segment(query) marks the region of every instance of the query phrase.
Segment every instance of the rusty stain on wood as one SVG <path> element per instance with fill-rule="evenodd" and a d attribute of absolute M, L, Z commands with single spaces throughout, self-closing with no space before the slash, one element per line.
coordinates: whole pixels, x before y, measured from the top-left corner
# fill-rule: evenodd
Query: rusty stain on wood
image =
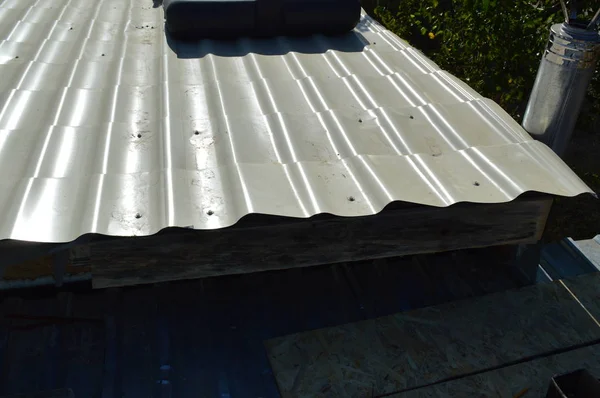
<path fill-rule="evenodd" d="M 378 215 L 346 218 L 322 215 L 307 219 L 258 218 L 259 222 L 250 223 L 243 219 L 234 227 L 211 231 L 191 230 L 148 237 L 124 238 L 91 244 L 90 262 L 93 270 L 93 287 L 98 288 L 111 287 L 254 272 L 380 258 L 518 243 L 533 243 L 540 239 L 551 204 L 551 197 L 539 196 L 523 197 L 509 203 L 493 204 L 459 204 L 445 208 L 417 206 L 391 206 Z"/>
<path fill-rule="evenodd" d="M 54 274 L 51 255 L 47 255 L 14 264 L 6 265 L 2 277 L 3 280 L 11 281 L 22 280 L 32 280 L 49 276 L 53 278 Z M 76 275 L 88 273 L 92 269 L 88 266 L 74 266 L 69 262 L 65 268 L 65 274 L 70 275 Z"/>
<path fill-rule="evenodd" d="M 569 292 L 558 282 L 532 286 L 524 288 L 360 322 L 272 339 L 265 342 L 269 357 L 282 397 L 357 397 L 396 393 L 403 390 L 425 386 L 448 379 L 510 364 L 521 359 L 593 342 L 600 338 L 600 328 Z M 320 393 L 326 385 L 328 391 L 326 395 Z"/>

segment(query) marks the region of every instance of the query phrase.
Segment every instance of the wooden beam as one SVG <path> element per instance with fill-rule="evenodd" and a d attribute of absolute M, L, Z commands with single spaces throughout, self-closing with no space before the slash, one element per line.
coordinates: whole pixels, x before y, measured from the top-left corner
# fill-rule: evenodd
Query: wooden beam
<path fill-rule="evenodd" d="M 218 230 L 173 230 L 148 237 L 114 239 L 91 244 L 89 260 L 92 266 L 94 288 L 111 287 L 254 272 L 380 258 L 518 243 L 533 243 L 540 239 L 552 201 L 548 196 L 523 197 L 509 203 L 495 204 L 459 204 L 444 208 L 393 204 L 377 215 L 362 217 L 336 217 L 328 215 L 319 215 L 309 219 L 294 219 L 263 216 L 249 216 L 232 227 Z"/>

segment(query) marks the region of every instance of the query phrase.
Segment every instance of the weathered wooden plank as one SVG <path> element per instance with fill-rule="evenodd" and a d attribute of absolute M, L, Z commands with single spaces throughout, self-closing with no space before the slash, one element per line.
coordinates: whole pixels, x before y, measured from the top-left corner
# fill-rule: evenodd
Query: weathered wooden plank
<path fill-rule="evenodd" d="M 329 397 L 357 397 L 387 394 L 427 385 L 454 377 L 486 370 L 526 358 L 596 341 L 600 336 L 600 328 L 585 310 L 559 282 L 536 285 L 517 290 L 508 291 L 381 318 L 277 338 L 266 342 L 267 351 L 282 397 L 314 397 L 326 390 Z"/>
<path fill-rule="evenodd" d="M 379 258 L 506 244 L 534 242 L 540 238 L 551 204 L 551 198 L 539 197 L 522 197 L 512 202 L 499 204 L 459 204 L 445 208 L 417 206 L 392 207 L 375 216 L 346 218 L 321 215 L 307 220 L 271 218 L 262 218 L 260 223 L 242 220 L 235 227 L 218 230 L 202 231 L 189 230 L 160 234 L 149 237 L 125 238 L 92 244 L 90 260 L 93 268 L 93 284 L 96 288 L 225 275 Z"/>
<path fill-rule="evenodd" d="M 593 346 L 577 349 L 563 353 L 525 362 L 499 369 L 406 392 L 391 395 L 390 398 L 436 398 L 459 397 L 474 397 L 503 398 L 507 397 L 540 398 L 546 396 L 551 378 L 557 374 L 565 374 L 582 368 L 586 369 L 595 377 L 600 377 L 600 345 Z"/>
<path fill-rule="evenodd" d="M 7 282 L 7 286 L 12 282 L 16 284 L 20 281 L 27 280 L 32 280 L 45 278 L 48 279 L 54 279 L 55 275 L 53 267 L 53 255 L 46 255 L 28 260 L 22 262 L 5 265 L 4 269 L 4 273 L 1 279 Z M 64 275 L 75 276 L 82 275 L 90 272 L 90 268 L 87 266 L 81 266 L 73 265 L 72 261 L 71 259 L 65 264 Z"/>

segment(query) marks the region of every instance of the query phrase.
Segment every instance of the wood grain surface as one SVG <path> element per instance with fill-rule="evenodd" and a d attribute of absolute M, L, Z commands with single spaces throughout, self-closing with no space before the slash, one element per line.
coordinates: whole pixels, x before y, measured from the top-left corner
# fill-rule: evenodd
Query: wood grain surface
<path fill-rule="evenodd" d="M 459 204 L 445 208 L 410 206 L 391 207 L 374 216 L 346 218 L 322 215 L 309 219 L 253 218 L 261 222 L 241 221 L 233 227 L 219 230 L 183 230 L 146 237 L 114 239 L 96 243 L 91 246 L 90 262 L 93 268 L 93 284 L 95 288 L 123 286 L 173 280 L 199 278 L 229 274 L 236 274 L 379 258 L 517 243 L 533 243 L 540 239 L 551 204 L 550 197 L 522 197 L 510 203 L 494 204 Z"/>
<path fill-rule="evenodd" d="M 549 387 L 551 378 L 555 375 L 568 373 L 580 369 L 586 369 L 595 377 L 600 377 L 600 345 L 595 345 L 588 347 L 582 348 L 567 352 L 542 358 L 495 370 L 403 393 L 393 394 L 390 398 L 436 398 L 459 397 L 513 398 L 540 398 L 545 397 Z"/>
<path fill-rule="evenodd" d="M 560 282 L 542 284 L 380 318 L 268 340 L 265 345 L 282 397 L 370 397 L 428 385 L 448 379 L 509 365 L 518 361 L 597 341 L 600 337 L 600 328 L 580 304 Z"/>
<path fill-rule="evenodd" d="M 594 273 L 575 278 L 567 279 L 561 282 L 570 293 L 577 297 L 577 298 L 590 314 L 597 322 L 600 321 L 600 273 Z"/>

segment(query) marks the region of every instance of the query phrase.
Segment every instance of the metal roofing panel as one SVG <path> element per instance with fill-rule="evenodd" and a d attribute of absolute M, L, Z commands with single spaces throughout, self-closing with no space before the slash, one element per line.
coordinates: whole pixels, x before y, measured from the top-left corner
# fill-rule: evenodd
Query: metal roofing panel
<path fill-rule="evenodd" d="M 495 103 L 481 96 L 364 14 L 355 31 L 344 36 L 179 42 L 165 36 L 162 8 L 153 8 L 150 0 L 0 0 L 0 139 L 0 208 L 4 216 L 0 228 L 0 238 L 54 242 L 68 241 L 90 232 L 114 235 L 148 235 L 171 225 L 205 229 L 229 226 L 251 212 L 304 218 L 322 212 L 345 216 L 374 215 L 394 200 L 445 207 L 457 202 L 508 202 L 527 190 L 569 196 L 591 191 L 547 146 L 535 141 Z"/>

